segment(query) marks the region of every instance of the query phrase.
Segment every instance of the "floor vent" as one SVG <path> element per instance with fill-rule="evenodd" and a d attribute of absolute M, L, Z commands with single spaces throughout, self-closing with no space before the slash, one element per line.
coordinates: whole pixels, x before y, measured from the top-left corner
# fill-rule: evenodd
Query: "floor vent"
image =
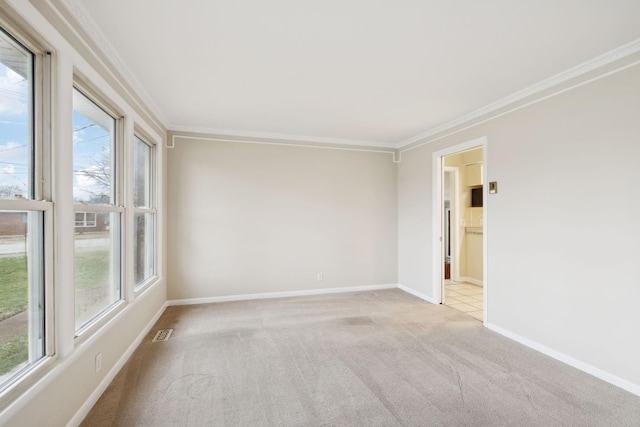
<path fill-rule="evenodd" d="M 168 341 L 168 340 L 171 335 L 173 331 L 173 329 L 160 329 L 156 334 L 152 342 L 164 341 Z"/>

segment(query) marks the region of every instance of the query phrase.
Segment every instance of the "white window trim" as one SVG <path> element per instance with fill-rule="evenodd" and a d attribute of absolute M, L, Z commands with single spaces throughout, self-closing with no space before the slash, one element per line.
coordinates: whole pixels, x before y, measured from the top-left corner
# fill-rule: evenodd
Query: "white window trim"
<path fill-rule="evenodd" d="M 53 204 L 51 200 L 52 183 L 51 130 L 49 126 L 52 108 L 52 66 L 51 55 L 30 37 L 6 19 L 0 13 L 0 27 L 33 55 L 33 115 L 32 119 L 33 157 L 33 199 L 0 199 L 0 211 L 34 211 L 42 213 L 44 220 L 42 232 L 38 244 L 41 256 L 42 282 L 44 313 L 44 347 L 43 356 L 37 361 L 17 372 L 0 390 L 0 408 L 4 408 L 7 404 L 23 394 L 41 379 L 57 359 L 55 319 L 53 274 L 54 256 Z"/>
<path fill-rule="evenodd" d="M 74 340 L 76 347 L 89 338 L 110 321 L 127 306 L 127 294 L 125 282 L 125 229 L 127 220 L 122 202 L 122 192 L 126 169 L 123 165 L 124 158 L 123 153 L 125 120 L 119 113 L 106 102 L 99 92 L 95 90 L 80 77 L 74 75 L 73 89 L 78 91 L 115 120 L 115 140 L 113 148 L 115 154 L 112 160 L 113 187 L 111 190 L 113 194 L 113 204 L 106 205 L 100 204 L 89 204 L 74 202 L 73 207 L 75 212 L 92 212 L 109 214 L 116 213 L 120 216 L 118 233 L 114 237 L 113 248 L 117 248 L 118 252 L 114 259 L 119 263 L 118 275 L 113 275 L 119 282 L 120 298 L 109 305 L 80 327 L 76 327 Z"/>
<path fill-rule="evenodd" d="M 142 214 L 149 213 L 153 214 L 154 221 L 153 226 L 153 274 L 138 284 L 133 279 L 133 291 L 136 298 L 149 288 L 159 281 L 160 275 L 159 276 L 158 237 L 159 228 L 158 221 L 157 203 L 158 197 L 157 191 L 158 185 L 158 162 L 157 143 L 144 132 L 136 128 L 133 134 L 134 145 L 137 138 L 151 148 L 150 179 L 150 207 L 136 207 L 133 198 L 133 193 L 131 199 L 131 222 L 133 227 L 133 218 L 135 218 L 135 214 L 142 213 Z M 133 278 L 133 265 L 131 265 L 131 275 Z M 134 178 L 133 167 L 132 168 L 132 179 Z M 133 165 L 133 153 L 131 162 Z"/>

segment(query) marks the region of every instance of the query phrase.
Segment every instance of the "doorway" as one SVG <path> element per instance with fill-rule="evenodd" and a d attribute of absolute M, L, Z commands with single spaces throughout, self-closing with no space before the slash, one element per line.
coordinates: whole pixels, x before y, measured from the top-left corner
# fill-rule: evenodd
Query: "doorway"
<path fill-rule="evenodd" d="M 475 140 L 434 153 L 434 211 L 435 258 L 434 295 L 438 296 L 438 302 L 449 306 L 483 322 L 487 322 L 486 242 L 486 205 L 484 201 L 486 197 L 485 181 L 486 169 L 486 137 Z"/>

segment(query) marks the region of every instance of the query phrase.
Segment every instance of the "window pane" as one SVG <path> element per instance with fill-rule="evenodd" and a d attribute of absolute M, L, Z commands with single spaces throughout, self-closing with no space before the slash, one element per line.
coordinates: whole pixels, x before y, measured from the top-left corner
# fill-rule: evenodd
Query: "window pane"
<path fill-rule="evenodd" d="M 74 201 L 89 204 L 115 204 L 114 197 L 114 176 L 112 168 L 114 161 L 115 132 L 116 120 L 80 92 L 74 88 L 73 101 L 73 168 L 74 172 L 73 189 Z"/>
<path fill-rule="evenodd" d="M 32 198 L 32 175 L 31 171 L 32 133 L 31 121 L 32 113 L 32 88 L 33 84 L 32 71 L 33 55 L 0 30 L 0 198 Z"/>
<path fill-rule="evenodd" d="M 154 231 L 155 213 L 136 213 L 134 218 L 135 224 L 135 231 L 136 241 L 134 251 L 134 273 L 136 285 L 139 285 L 154 275 Z"/>
<path fill-rule="evenodd" d="M 151 166 L 152 148 L 147 144 L 137 137 L 135 138 L 134 159 L 134 205 L 137 207 L 144 207 L 151 208 L 151 174 L 152 170 Z"/>
<path fill-rule="evenodd" d="M 43 227 L 43 213 L 36 211 L 0 211 L 0 385 L 5 383 L 25 368 L 42 358 L 45 354 L 44 325 L 44 311 L 43 251 L 41 246 Z"/>
<path fill-rule="evenodd" d="M 112 305 L 121 299 L 120 274 L 119 235 L 120 213 L 104 213 L 76 212 L 84 215 L 85 221 L 93 216 L 95 223 L 95 227 L 76 227 L 75 244 L 75 322 L 76 330 L 80 329 Z"/>

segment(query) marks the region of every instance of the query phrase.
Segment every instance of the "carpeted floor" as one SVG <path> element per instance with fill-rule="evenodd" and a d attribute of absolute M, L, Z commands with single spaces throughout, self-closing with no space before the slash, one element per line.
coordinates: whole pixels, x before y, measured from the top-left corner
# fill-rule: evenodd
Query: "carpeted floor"
<path fill-rule="evenodd" d="M 546 426 L 640 426 L 640 398 L 527 348 L 484 328 L 480 322 L 446 306 L 428 304 L 400 290 L 381 291 L 222 303 L 168 308 L 152 331 L 123 368 L 83 422 L 82 426 Z M 175 328 L 168 342 L 151 342 L 156 329 Z"/>

